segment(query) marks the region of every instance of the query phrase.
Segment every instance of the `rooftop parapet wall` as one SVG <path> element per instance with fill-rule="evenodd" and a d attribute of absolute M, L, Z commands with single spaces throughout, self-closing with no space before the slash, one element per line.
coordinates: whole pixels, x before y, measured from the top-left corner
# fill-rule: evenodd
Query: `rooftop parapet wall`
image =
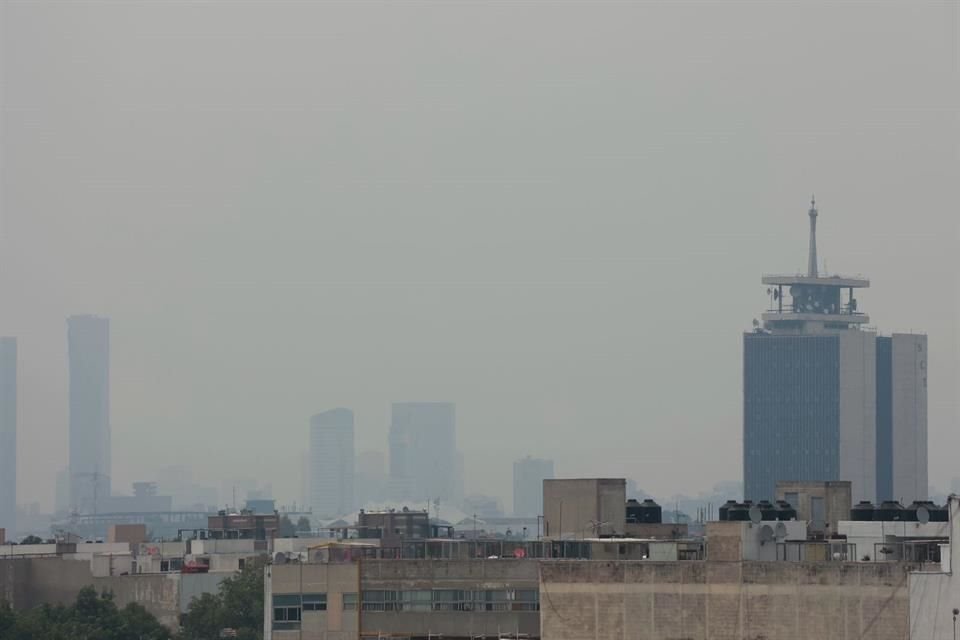
<path fill-rule="evenodd" d="M 653 640 L 683 638 L 793 640 L 801 638 L 900 640 L 908 635 L 909 598 L 906 579 L 913 565 L 899 564 L 788 563 L 779 562 L 715 561 L 691 563 L 545 561 L 540 564 L 541 586 L 541 636 L 555 640 L 590 638 L 647 638 Z"/>

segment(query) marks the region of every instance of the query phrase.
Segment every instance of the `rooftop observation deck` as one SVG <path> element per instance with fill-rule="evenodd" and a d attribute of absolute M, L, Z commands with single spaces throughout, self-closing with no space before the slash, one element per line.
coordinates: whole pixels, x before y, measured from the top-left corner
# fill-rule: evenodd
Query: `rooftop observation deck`
<path fill-rule="evenodd" d="M 812 276 L 805 274 L 768 274 L 762 276 L 762 284 L 778 286 L 806 285 L 845 288 L 867 288 L 871 285 L 869 279 L 857 276 L 852 277 L 839 275 L 825 276 Z"/>

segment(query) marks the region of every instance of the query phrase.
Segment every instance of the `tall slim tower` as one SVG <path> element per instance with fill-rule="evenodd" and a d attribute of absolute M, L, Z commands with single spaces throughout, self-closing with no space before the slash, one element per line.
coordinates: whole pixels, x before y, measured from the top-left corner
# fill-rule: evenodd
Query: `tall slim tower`
<path fill-rule="evenodd" d="M 5 528 L 7 539 L 13 539 L 16 533 L 17 432 L 17 342 L 15 337 L 0 337 L 0 528 Z"/>
<path fill-rule="evenodd" d="M 88 315 L 68 317 L 69 387 L 69 461 L 71 508 L 81 513 L 96 513 L 101 502 L 105 503 L 111 494 L 111 447 L 109 373 L 110 354 L 109 319 Z"/>
<path fill-rule="evenodd" d="M 310 421 L 310 497 L 312 513 L 315 518 L 330 518 L 350 514 L 355 507 L 354 484 L 354 467 L 355 461 L 354 438 L 354 416 L 351 410 L 343 408 L 337 408 L 313 416 Z"/>
<path fill-rule="evenodd" d="M 773 499 L 776 481 L 851 480 L 854 500 L 873 500 L 894 497 L 908 501 L 927 498 L 926 430 L 926 337 L 920 335 L 883 337 L 865 328 L 870 318 L 859 309 L 855 291 L 870 286 L 868 279 L 819 274 L 817 266 L 816 226 L 818 214 L 815 203 L 811 201 L 808 268 L 806 274 L 762 277 L 772 303 L 763 316 L 763 325 L 744 335 L 744 412 L 743 453 L 745 498 L 754 500 Z"/>

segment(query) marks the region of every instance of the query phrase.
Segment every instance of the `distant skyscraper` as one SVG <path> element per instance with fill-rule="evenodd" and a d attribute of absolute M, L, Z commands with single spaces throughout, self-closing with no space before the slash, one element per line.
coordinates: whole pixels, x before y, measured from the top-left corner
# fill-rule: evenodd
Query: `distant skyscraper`
<path fill-rule="evenodd" d="M 744 492 L 747 500 L 774 499 L 776 481 L 851 480 L 854 500 L 874 500 L 894 497 L 909 501 L 927 498 L 926 409 L 926 336 L 881 337 L 865 328 L 870 318 L 860 311 L 854 290 L 870 286 L 867 279 L 818 274 L 816 238 L 817 209 L 810 203 L 810 247 L 807 274 L 762 277 L 771 298 L 771 309 L 763 315 L 763 325 L 744 335 L 744 429 L 743 434 Z"/>
<path fill-rule="evenodd" d="M 355 462 L 354 439 L 354 415 L 350 409 L 338 408 L 312 416 L 310 423 L 311 508 L 314 518 L 329 518 L 351 514 L 355 507 L 354 494 L 354 466 Z"/>
<path fill-rule="evenodd" d="M 111 491 L 111 447 L 109 373 L 110 353 L 109 319 L 100 317 L 84 315 L 68 317 L 69 383 L 69 461 L 71 496 L 71 508 L 83 513 L 97 512 L 99 500 L 109 498 Z"/>
<path fill-rule="evenodd" d="M 513 511 L 515 516 L 533 516 L 542 515 L 543 479 L 554 479 L 554 464 L 552 460 L 546 459 L 538 459 L 528 456 L 513 463 Z"/>
<path fill-rule="evenodd" d="M 455 407 L 453 403 L 394 403 L 392 407 L 392 419 L 389 436 L 390 452 L 390 480 L 393 496 L 397 499 L 418 502 L 439 500 L 445 504 L 459 506 L 462 497 L 462 465 L 459 460 L 456 444 Z"/>
<path fill-rule="evenodd" d="M 17 340 L 11 337 L 0 337 L 0 528 L 6 529 L 7 539 L 13 539 L 16 533 L 17 431 Z"/>

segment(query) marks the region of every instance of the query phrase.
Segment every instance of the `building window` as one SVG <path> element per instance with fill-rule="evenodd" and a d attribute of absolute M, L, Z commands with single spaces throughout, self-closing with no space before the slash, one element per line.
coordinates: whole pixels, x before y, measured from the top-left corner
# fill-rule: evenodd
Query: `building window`
<path fill-rule="evenodd" d="M 160 572 L 172 572 L 181 571 L 183 558 L 171 558 L 168 560 L 161 560 L 160 565 Z"/>
<path fill-rule="evenodd" d="M 327 607 L 327 595 L 324 593 L 320 594 L 302 594 L 302 607 L 303 611 L 326 611 Z"/>
<path fill-rule="evenodd" d="M 342 593 L 343 609 L 346 611 L 353 611 L 357 609 L 357 593 Z"/>
<path fill-rule="evenodd" d="M 402 611 L 432 611 L 432 590 L 408 590 L 401 592 Z"/>
<path fill-rule="evenodd" d="M 300 628 L 301 614 L 301 598 L 299 594 L 273 595 L 273 611 L 272 630 L 295 630 Z"/>
<path fill-rule="evenodd" d="M 398 592 L 391 590 L 366 590 L 362 592 L 362 611 L 394 611 L 402 609 L 398 601 Z"/>
<path fill-rule="evenodd" d="M 826 517 L 824 501 L 823 497 L 815 496 L 811 496 L 811 521 L 818 524 L 820 526 L 824 526 Z"/>

